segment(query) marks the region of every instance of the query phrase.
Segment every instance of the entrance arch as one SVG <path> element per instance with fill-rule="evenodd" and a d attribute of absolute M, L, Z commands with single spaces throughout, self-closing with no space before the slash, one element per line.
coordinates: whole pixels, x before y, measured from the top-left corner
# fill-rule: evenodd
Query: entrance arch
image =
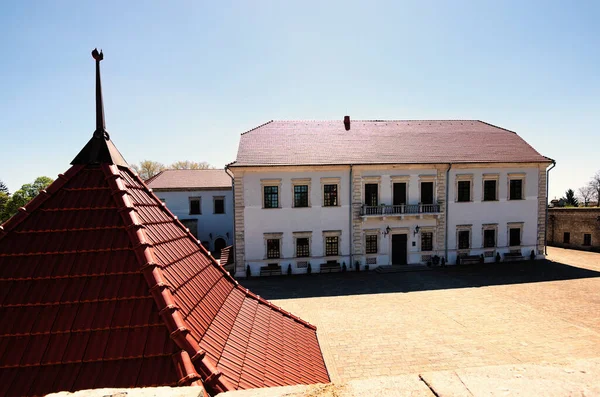
<path fill-rule="evenodd" d="M 221 254 L 222 249 L 226 247 L 227 243 L 224 239 L 219 237 L 214 242 L 214 251 L 213 256 L 215 259 L 219 259 Z"/>

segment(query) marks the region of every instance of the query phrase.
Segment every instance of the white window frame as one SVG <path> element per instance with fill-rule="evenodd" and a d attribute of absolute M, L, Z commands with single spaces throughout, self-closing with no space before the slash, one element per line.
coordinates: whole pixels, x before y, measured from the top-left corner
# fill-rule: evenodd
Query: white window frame
<path fill-rule="evenodd" d="M 496 223 L 492 223 L 490 224 L 482 224 L 481 244 L 481 248 L 487 251 L 487 250 L 492 251 L 496 250 L 498 246 L 498 224 Z M 495 234 L 494 235 L 494 246 L 492 247 L 485 247 L 485 231 L 487 230 L 493 230 Z"/>
<path fill-rule="evenodd" d="M 422 204 L 423 202 L 422 198 L 421 185 L 424 182 L 431 182 L 433 183 L 432 187 L 433 191 L 433 204 L 437 204 L 438 200 L 437 199 L 437 175 L 433 174 L 421 174 L 423 175 L 419 175 L 419 204 Z"/>
<path fill-rule="evenodd" d="M 278 232 L 274 233 L 265 233 L 263 234 L 264 242 L 264 260 L 269 261 L 278 261 L 284 259 L 282 241 L 283 237 L 283 233 L 281 232 Z M 267 245 L 269 239 L 275 239 L 279 240 L 279 258 L 268 258 L 268 243 Z"/>
<path fill-rule="evenodd" d="M 464 203 L 473 202 L 473 174 L 456 174 L 455 177 L 455 195 L 454 199 L 455 203 Z M 465 182 L 465 181 L 469 182 L 469 200 L 467 201 L 458 201 L 458 186 L 459 182 Z"/>
<path fill-rule="evenodd" d="M 379 254 L 380 252 L 381 247 L 380 240 L 380 233 L 379 229 L 366 229 L 365 228 L 364 233 L 365 254 L 365 255 L 370 256 L 375 256 Z M 377 244 L 377 251 L 374 253 L 367 253 L 366 251 L 367 243 L 366 245 L 367 236 L 376 236 Z"/>
<path fill-rule="evenodd" d="M 340 230 L 333 230 L 329 231 L 324 231 L 322 232 L 323 240 L 323 257 L 328 258 L 334 258 L 342 256 L 341 252 L 342 242 L 342 231 Z M 326 238 L 328 237 L 337 237 L 338 239 L 338 251 L 337 255 L 327 255 L 326 246 Z"/>
<path fill-rule="evenodd" d="M 226 197 L 224 196 L 213 196 L 213 214 L 218 215 L 222 215 L 226 214 Z M 223 202 L 223 212 L 221 213 L 216 213 L 216 200 L 222 200 Z"/>
<path fill-rule="evenodd" d="M 507 200 L 510 201 L 521 201 L 526 199 L 525 193 L 526 191 L 526 173 L 508 173 L 507 176 Z M 519 199 L 511 199 L 510 196 L 510 181 L 513 180 L 520 180 L 522 181 L 521 190 L 521 198 Z"/>
<path fill-rule="evenodd" d="M 457 225 L 456 228 L 456 249 L 459 254 L 461 254 L 465 253 L 469 254 L 471 249 L 473 248 L 472 240 L 473 236 L 472 231 L 472 225 L 468 224 L 470 225 Z M 459 232 L 461 231 L 469 231 L 469 247 L 467 248 L 459 248 Z"/>
<path fill-rule="evenodd" d="M 188 214 L 191 215 L 202 215 L 202 197 L 200 196 L 191 196 L 189 197 L 188 198 Z M 198 201 L 199 205 L 199 213 L 193 214 L 191 211 L 191 205 L 193 201 Z"/>
<path fill-rule="evenodd" d="M 523 247 L 523 236 L 524 222 L 508 222 L 507 225 L 506 234 L 507 238 L 506 243 L 507 247 L 512 248 L 519 248 Z M 510 245 L 510 229 L 520 229 L 520 245 L 516 246 L 514 246 Z"/>
<path fill-rule="evenodd" d="M 303 260 L 308 261 L 309 259 L 312 255 L 312 232 L 310 231 L 302 231 L 300 232 L 293 232 L 294 248 L 294 258 L 298 258 L 297 259 L 302 261 Z M 308 238 L 309 248 L 309 255 L 306 257 L 298 257 L 297 254 L 297 239 L 299 238 Z"/>
<path fill-rule="evenodd" d="M 333 208 L 341 206 L 341 178 L 337 177 L 324 177 L 320 179 L 321 185 L 321 206 L 324 208 Z M 337 185 L 337 205 L 333 206 L 324 206 L 325 198 L 324 200 L 325 193 L 324 191 L 325 185 Z"/>
<path fill-rule="evenodd" d="M 421 226 L 420 231 L 421 236 L 418 240 L 419 248 L 419 252 L 428 254 L 436 251 L 436 238 L 435 227 L 422 227 Z M 432 250 L 430 251 L 423 251 L 422 248 L 422 233 L 432 233 Z"/>
<path fill-rule="evenodd" d="M 481 193 L 482 191 L 481 200 L 483 202 L 488 202 L 499 201 L 499 174 L 483 174 L 482 179 L 482 186 Z M 492 180 L 496 180 L 495 199 L 493 200 L 485 200 L 485 181 L 489 181 Z"/>
<path fill-rule="evenodd" d="M 311 208 L 311 178 L 293 178 L 291 181 L 291 189 L 292 199 L 291 208 Z M 308 193 L 307 202 L 307 207 L 296 207 L 295 202 L 295 186 L 307 186 L 307 195 Z"/>
<path fill-rule="evenodd" d="M 262 209 L 268 209 L 266 210 L 274 209 L 278 209 L 282 208 L 282 179 L 261 179 L 261 188 L 260 192 L 261 198 L 261 205 Z M 269 186 L 278 186 L 278 206 L 269 208 L 265 207 L 265 198 L 264 187 Z"/>

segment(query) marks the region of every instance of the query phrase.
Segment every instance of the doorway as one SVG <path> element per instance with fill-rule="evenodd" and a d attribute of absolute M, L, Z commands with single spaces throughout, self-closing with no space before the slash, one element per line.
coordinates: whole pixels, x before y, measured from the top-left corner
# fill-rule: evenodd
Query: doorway
<path fill-rule="evenodd" d="M 217 259 L 220 259 L 220 257 L 222 249 L 226 247 L 226 241 L 222 238 L 217 238 L 214 242 L 214 252 L 213 257 Z"/>
<path fill-rule="evenodd" d="M 393 234 L 391 242 L 392 246 L 392 251 L 391 255 L 392 261 L 392 265 L 407 265 L 407 234 Z"/>

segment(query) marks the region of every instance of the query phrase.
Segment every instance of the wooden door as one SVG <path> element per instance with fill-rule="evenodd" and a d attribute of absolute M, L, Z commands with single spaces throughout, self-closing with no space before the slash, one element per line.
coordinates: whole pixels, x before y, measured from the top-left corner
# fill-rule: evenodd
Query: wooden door
<path fill-rule="evenodd" d="M 407 265 L 407 234 L 391 234 L 392 239 L 391 244 L 392 242 L 392 265 Z"/>

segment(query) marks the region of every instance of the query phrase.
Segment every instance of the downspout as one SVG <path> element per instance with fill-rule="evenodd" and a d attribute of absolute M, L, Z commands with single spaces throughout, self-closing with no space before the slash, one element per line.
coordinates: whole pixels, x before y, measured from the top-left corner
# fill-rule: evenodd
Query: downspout
<path fill-rule="evenodd" d="M 235 191 L 234 176 L 230 172 L 229 167 L 229 163 L 223 168 L 227 174 L 231 179 L 232 185 L 232 203 L 233 213 L 232 211 L 233 219 L 233 231 L 232 240 L 234 262 L 233 276 L 235 276 L 237 270 L 236 261 L 237 256 L 235 251 L 236 247 L 236 227 L 235 206 L 236 208 L 235 201 Z"/>
<path fill-rule="evenodd" d="M 449 166 L 446 172 L 446 181 L 445 204 L 445 244 L 444 242 L 445 248 L 445 260 L 447 264 L 448 262 L 448 224 L 449 202 L 449 173 L 452 167 L 452 163 L 449 163 Z"/>
<path fill-rule="evenodd" d="M 349 231 L 349 258 L 348 270 L 352 266 L 353 258 L 352 247 L 353 249 L 353 230 L 352 232 L 353 214 L 352 194 L 353 186 L 353 166 L 354 165 L 350 164 L 349 175 Z"/>
<path fill-rule="evenodd" d="M 547 176 L 546 181 L 546 193 L 545 214 L 545 225 L 544 246 L 544 255 L 547 255 L 547 238 L 548 230 L 547 232 L 548 226 L 548 206 L 549 184 L 549 173 L 556 165 L 556 161 L 552 159 L 552 165 L 546 172 Z M 553 227 L 553 231 L 554 233 L 554 229 Z"/>

